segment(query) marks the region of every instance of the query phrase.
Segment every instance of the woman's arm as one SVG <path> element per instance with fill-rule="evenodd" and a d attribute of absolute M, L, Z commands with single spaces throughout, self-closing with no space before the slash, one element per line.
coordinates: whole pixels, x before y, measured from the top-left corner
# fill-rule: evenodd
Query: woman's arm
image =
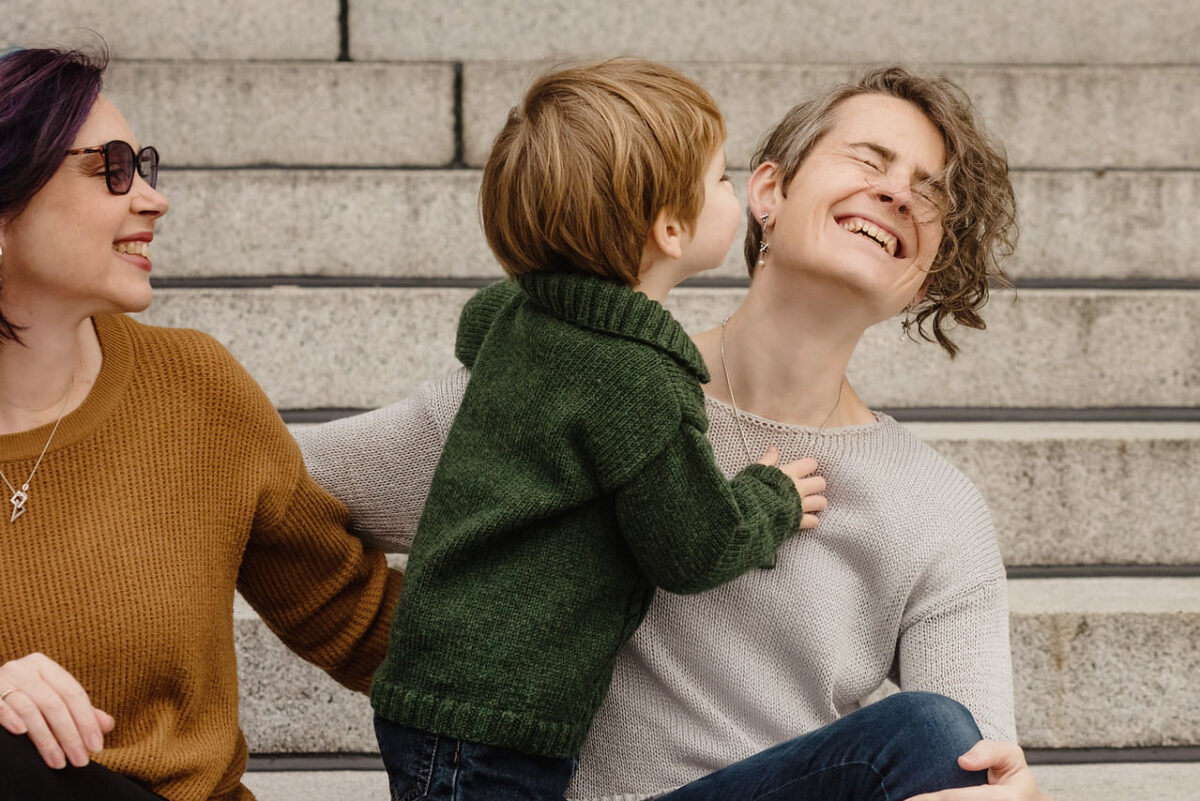
<path fill-rule="evenodd" d="M 955 699 L 971 710 L 985 738 L 1006 741 L 1016 740 L 1007 600 L 1004 575 L 1000 573 L 939 600 L 938 605 L 902 629 L 898 650 L 899 683 L 902 689 L 936 692 Z"/>
<path fill-rule="evenodd" d="M 470 372 L 461 368 L 438 381 L 422 384 L 411 397 L 375 411 L 296 431 L 296 437 L 311 475 L 321 486 L 344 503 L 350 511 L 353 530 L 367 542 L 390 552 L 408 552 L 441 452 L 467 384 Z"/>
<path fill-rule="evenodd" d="M 984 739 L 958 760 L 966 771 L 988 770 L 988 785 L 922 795 L 907 801 L 1050 801 L 1039 789 L 1016 740 L 1006 579 L 987 506 L 975 488 L 963 479 L 967 490 L 953 509 L 957 530 L 939 556 L 927 568 L 916 589 L 911 607 L 916 613 L 905 618 L 898 648 L 898 667 L 901 689 L 935 691 L 960 701 L 972 711 Z"/>
<path fill-rule="evenodd" d="M 957 700 L 972 712 L 985 739 L 1016 741 L 1006 576 L 988 507 L 978 489 L 965 476 L 943 464 L 943 470 L 932 469 L 910 489 L 921 497 L 909 499 L 930 539 L 916 567 L 918 574 L 910 587 L 901 622 L 897 652 L 898 682 L 902 690 L 933 691 Z"/>

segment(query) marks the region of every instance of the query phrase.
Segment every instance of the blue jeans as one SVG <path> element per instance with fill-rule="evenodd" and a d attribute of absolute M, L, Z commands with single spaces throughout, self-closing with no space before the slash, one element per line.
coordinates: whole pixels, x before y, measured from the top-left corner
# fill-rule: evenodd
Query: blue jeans
<path fill-rule="evenodd" d="M 952 788 L 987 784 L 987 771 L 967 772 L 958 767 L 956 760 L 982 738 L 970 713 L 957 702 L 936 694 L 909 692 L 890 696 L 813 732 L 771 748 L 693 782 L 661 798 L 666 801 L 899 801 L 917 794 Z"/>
<path fill-rule="evenodd" d="M 575 757 L 558 759 L 531 755 L 508 749 L 465 741 L 415 730 L 375 716 L 375 730 L 388 777 L 392 801 L 413 801 L 418 798 L 433 801 L 561 801 L 577 764 Z"/>

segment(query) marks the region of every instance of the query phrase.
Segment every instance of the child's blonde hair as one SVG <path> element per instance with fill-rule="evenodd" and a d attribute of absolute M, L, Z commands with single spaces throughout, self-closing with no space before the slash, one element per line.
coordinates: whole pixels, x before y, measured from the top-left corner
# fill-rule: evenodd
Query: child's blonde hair
<path fill-rule="evenodd" d="M 725 141 L 725 125 L 714 99 L 700 85 L 665 66 L 641 59 L 621 58 L 555 70 L 536 79 L 497 137 L 483 173 L 480 207 L 487 243 L 510 276 L 553 270 L 571 270 L 636 285 L 645 241 L 658 214 L 665 211 L 691 228 L 704 202 L 703 176 L 710 160 Z"/>

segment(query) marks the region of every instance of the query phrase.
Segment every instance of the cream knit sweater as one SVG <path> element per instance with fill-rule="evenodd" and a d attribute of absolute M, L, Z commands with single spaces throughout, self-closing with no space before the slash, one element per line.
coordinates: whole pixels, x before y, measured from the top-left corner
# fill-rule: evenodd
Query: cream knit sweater
<path fill-rule="evenodd" d="M 828 506 L 818 527 L 783 544 L 774 570 L 754 571 L 708 593 L 686 597 L 658 592 L 642 625 L 619 658 L 610 693 L 593 724 L 569 797 L 580 799 L 644 799 L 658 795 L 785 740 L 813 730 L 854 709 L 889 676 L 903 689 L 940 692 L 970 708 L 986 738 L 1015 740 L 1005 577 L 986 504 L 970 481 L 891 418 L 880 413 L 875 424 L 822 431 L 779 423 L 742 413 L 751 455 L 777 444 L 783 461 L 815 456 L 828 483 Z M 443 441 L 466 386 L 468 372 L 461 370 L 440 381 L 423 385 L 411 398 L 379 410 L 301 431 L 298 437 L 312 476 L 349 506 L 356 530 L 390 551 L 407 551 Z M 731 407 L 708 398 L 709 435 L 719 465 L 731 476 L 748 463 Z"/>

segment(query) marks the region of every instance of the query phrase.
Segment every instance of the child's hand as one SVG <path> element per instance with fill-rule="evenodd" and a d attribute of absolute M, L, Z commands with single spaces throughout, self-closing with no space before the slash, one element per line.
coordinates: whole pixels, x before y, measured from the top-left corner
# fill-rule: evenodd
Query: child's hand
<path fill-rule="evenodd" d="M 827 500 L 822 494 L 826 488 L 825 478 L 813 474 L 818 466 L 816 460 L 811 458 L 800 459 L 783 465 L 777 465 L 780 450 L 773 446 L 767 450 L 759 463 L 769 466 L 776 466 L 792 480 L 802 500 L 803 517 L 800 528 L 803 530 L 815 528 L 820 521 L 815 513 L 822 511 L 827 507 Z"/>

